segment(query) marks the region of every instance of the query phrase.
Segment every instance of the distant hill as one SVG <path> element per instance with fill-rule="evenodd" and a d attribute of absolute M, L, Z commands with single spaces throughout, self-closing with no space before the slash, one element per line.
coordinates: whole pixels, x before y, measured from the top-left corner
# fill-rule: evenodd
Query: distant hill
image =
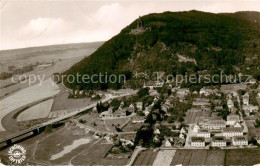
<path fill-rule="evenodd" d="M 162 71 L 168 74 L 190 74 L 205 71 L 210 74 L 222 71 L 227 74 L 232 74 L 240 72 L 246 74 L 251 74 L 260 80 L 260 73 L 258 67 L 260 63 L 260 12 L 248 12 L 226 13 L 215 14 L 196 11 L 190 11 L 188 12 L 166 12 L 158 14 L 151 14 L 141 17 L 141 21 L 138 19 L 125 28 L 117 35 L 105 43 L 95 52 L 70 68 L 65 74 L 87 74 L 91 75 L 99 73 L 115 74 L 119 74 L 123 73 L 127 75 L 127 86 L 134 87 L 140 86 L 142 81 L 137 80 L 133 78 L 134 71 L 141 72 L 149 72 Z M 91 89 L 96 89 L 119 88 L 123 85 L 119 83 L 103 83 L 87 84 L 74 82 L 65 84 L 70 88 Z M 137 30 L 137 24 L 139 20 L 144 25 Z M 135 83 L 139 81 L 138 85 Z"/>

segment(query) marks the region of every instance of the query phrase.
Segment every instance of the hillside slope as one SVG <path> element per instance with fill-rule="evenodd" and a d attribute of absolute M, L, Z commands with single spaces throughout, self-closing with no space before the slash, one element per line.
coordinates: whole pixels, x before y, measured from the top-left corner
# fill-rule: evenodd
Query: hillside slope
<path fill-rule="evenodd" d="M 136 28 L 136 20 L 111 39 L 103 44 L 98 50 L 69 69 L 65 74 L 74 74 L 78 73 L 81 75 L 86 74 L 91 75 L 99 73 L 109 74 L 126 74 L 128 81 L 127 85 L 131 87 L 138 87 L 141 83 L 137 85 L 132 78 L 134 72 L 149 72 L 162 71 L 168 74 L 188 74 L 197 73 L 200 71 L 205 71 L 210 74 L 222 71 L 227 74 L 232 74 L 240 72 L 247 74 L 251 74 L 259 78 L 260 74 L 258 68 L 260 61 L 260 12 L 243 12 L 215 14 L 196 11 L 190 11 L 188 12 L 166 12 L 158 14 L 151 14 L 141 17 L 145 31 L 141 34 L 137 35 L 131 34 L 131 30 Z M 71 88 L 90 89 L 95 89 L 120 88 L 123 83 L 102 83 L 98 80 L 99 83 L 89 83 L 87 84 L 74 82 L 72 83 L 65 82 L 67 86 Z"/>

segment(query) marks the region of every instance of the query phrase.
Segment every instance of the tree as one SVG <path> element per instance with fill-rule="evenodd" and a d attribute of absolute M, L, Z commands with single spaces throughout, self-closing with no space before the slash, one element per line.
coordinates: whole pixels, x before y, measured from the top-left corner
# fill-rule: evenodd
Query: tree
<path fill-rule="evenodd" d="M 149 93 L 149 88 L 143 88 L 137 92 L 138 97 L 141 98 L 142 98 L 148 95 Z"/>

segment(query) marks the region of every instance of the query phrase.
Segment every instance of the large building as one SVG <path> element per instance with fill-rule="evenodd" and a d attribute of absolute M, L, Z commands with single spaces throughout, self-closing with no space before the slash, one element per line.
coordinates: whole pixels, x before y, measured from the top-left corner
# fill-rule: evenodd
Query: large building
<path fill-rule="evenodd" d="M 244 136 L 240 136 L 238 137 L 234 137 L 232 138 L 232 142 L 233 146 L 247 146 L 248 145 L 248 141 Z"/>
<path fill-rule="evenodd" d="M 211 146 L 214 147 L 223 147 L 227 146 L 227 143 L 224 137 L 213 137 L 211 142 Z"/>
<path fill-rule="evenodd" d="M 243 136 L 243 128 L 241 127 L 235 127 L 237 128 L 233 127 L 229 127 L 224 129 L 223 130 L 223 136 L 227 138 L 238 136 Z"/>
<path fill-rule="evenodd" d="M 210 138 L 210 132 L 206 129 L 202 129 L 201 131 L 200 129 L 197 135 L 198 137 L 209 138 Z"/>
<path fill-rule="evenodd" d="M 107 110 L 109 111 L 105 111 L 99 114 L 99 117 L 102 119 L 110 119 L 119 118 L 126 117 L 126 110 L 124 109 L 119 110 L 119 109 L 113 112 L 113 108 L 111 107 Z"/>
<path fill-rule="evenodd" d="M 205 139 L 201 137 L 192 137 L 191 140 L 191 146 L 194 147 L 205 147 Z"/>

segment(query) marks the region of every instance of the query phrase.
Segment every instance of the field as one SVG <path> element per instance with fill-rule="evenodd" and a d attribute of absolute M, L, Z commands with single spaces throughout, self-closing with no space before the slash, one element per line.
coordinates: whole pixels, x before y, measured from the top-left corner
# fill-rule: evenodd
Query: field
<path fill-rule="evenodd" d="M 170 165 L 173 158 L 175 154 L 176 150 L 160 150 L 157 155 L 153 163 L 153 166 L 163 165 L 164 166 L 168 166 Z"/>
<path fill-rule="evenodd" d="M 135 165 L 152 165 L 158 153 L 159 152 L 153 149 L 147 149 L 149 150 L 142 151 L 135 161 L 134 164 Z"/>
<path fill-rule="evenodd" d="M 55 111 L 66 110 L 69 112 L 70 112 L 74 111 L 78 109 L 86 106 L 92 102 L 90 99 L 86 98 L 76 99 L 68 98 L 68 94 L 69 95 L 66 91 L 66 93 L 61 94 L 55 97 L 54 100 L 54 102 L 51 111 Z"/>
<path fill-rule="evenodd" d="M 35 85 L 21 90 L 14 94 L 5 98 L 0 101 L 0 121 L 2 121 L 3 117 L 14 110 L 31 103 L 39 100 L 53 96 L 56 94 L 58 94 L 60 91 L 58 87 L 55 83 L 54 85 L 51 79 L 47 79 L 49 80 L 44 81 L 40 87 L 39 84 L 37 84 Z M 5 131 L 5 130 L 1 124 L 0 127 L 0 131 Z"/>
<path fill-rule="evenodd" d="M 94 133 L 87 133 L 82 129 L 78 127 L 65 125 L 58 128 L 54 129 L 50 132 L 44 132 L 34 137 L 28 139 L 20 143 L 27 151 L 26 158 L 26 162 L 30 164 L 39 165 L 93 165 L 97 165 L 109 163 L 113 165 L 118 165 L 116 164 L 125 165 L 129 159 L 112 159 L 106 158 L 106 155 L 112 146 L 112 144 L 107 144 L 107 142 L 103 139 L 93 136 Z M 0 157 L 2 161 L 6 164 L 10 164 L 8 158 L 8 147 L 0 152 Z"/>
<path fill-rule="evenodd" d="M 199 118 L 202 117 L 206 117 L 208 116 L 207 112 L 199 110 L 188 110 L 186 113 L 186 115 L 184 119 L 185 119 L 185 123 L 188 124 L 194 124 L 198 122 L 199 122 Z"/>
<path fill-rule="evenodd" d="M 115 126 L 119 127 L 120 128 L 128 122 L 129 123 L 131 123 L 130 118 L 120 118 L 118 119 L 114 119 L 104 120 L 107 126 L 110 131 L 116 131 Z"/>
<path fill-rule="evenodd" d="M 48 117 L 49 113 L 50 113 L 53 102 L 53 99 L 52 99 L 45 101 L 29 108 L 21 113 L 22 114 L 18 115 L 17 120 L 18 122 L 31 120 L 35 119 L 39 119 Z"/>
<path fill-rule="evenodd" d="M 256 148 L 258 149 L 243 149 L 221 150 L 198 150 L 200 149 L 192 150 L 186 150 L 182 149 L 171 152 L 173 153 L 168 155 L 170 155 L 170 156 L 174 155 L 173 159 L 171 161 L 170 165 L 176 165 L 180 164 L 185 165 L 252 165 L 260 163 L 260 148 Z M 155 153 L 152 149 L 148 149 L 150 150 L 143 151 L 138 157 L 135 162 L 135 165 L 150 165 L 158 163 L 156 160 L 157 160 L 158 156 L 161 156 L 161 151 Z M 151 160 L 149 161 L 144 161 L 148 159 L 151 158 Z M 166 162 L 163 160 L 161 160 L 161 163 Z M 168 161 L 167 164 L 162 164 L 164 165 L 168 165 Z"/>
<path fill-rule="evenodd" d="M 44 75 L 46 79 L 50 77 L 53 73 L 57 73 L 57 72 L 61 73 L 69 69 L 70 67 L 95 51 L 103 42 L 96 42 L 94 43 L 87 43 L 75 44 L 61 45 L 41 47 L 30 48 L 20 49 L 15 50 L 1 51 L 0 58 L 0 64 L 1 72 L 7 71 L 7 67 L 13 65 L 16 67 L 36 63 L 36 62 L 45 63 L 55 62 L 55 64 L 49 67 L 39 70 L 34 70 L 30 72 L 22 74 L 26 76 L 31 75 L 38 75 L 42 78 Z M 0 80 L 0 98 L 3 98 L 21 89 L 28 87 L 28 82 L 14 84 L 11 79 Z"/>

